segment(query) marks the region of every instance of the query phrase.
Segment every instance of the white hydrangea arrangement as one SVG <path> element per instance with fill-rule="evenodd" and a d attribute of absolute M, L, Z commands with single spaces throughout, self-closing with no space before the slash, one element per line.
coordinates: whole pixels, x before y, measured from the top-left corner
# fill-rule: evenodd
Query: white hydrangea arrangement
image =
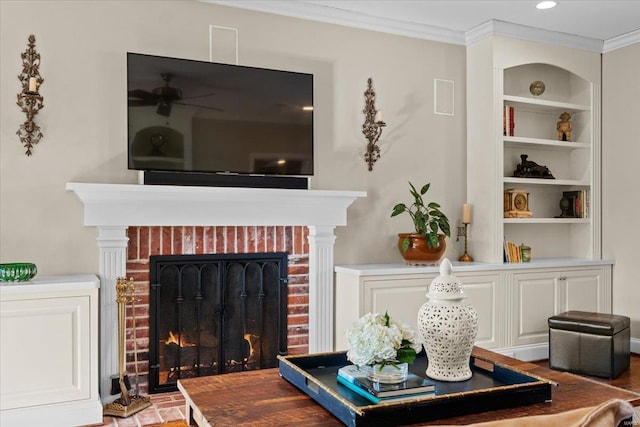
<path fill-rule="evenodd" d="M 349 349 L 347 353 L 348 360 L 358 366 L 379 364 L 383 366 L 388 365 L 394 366 L 398 363 L 413 363 L 417 353 L 421 351 L 422 344 L 416 332 L 407 324 L 391 319 L 387 312 L 383 315 L 377 313 L 368 313 L 363 316 L 348 329 L 346 333 Z"/>

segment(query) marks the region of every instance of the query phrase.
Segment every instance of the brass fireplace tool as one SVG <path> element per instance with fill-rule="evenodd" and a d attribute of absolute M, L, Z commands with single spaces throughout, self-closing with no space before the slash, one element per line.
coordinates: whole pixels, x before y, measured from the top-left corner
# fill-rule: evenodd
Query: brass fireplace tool
<path fill-rule="evenodd" d="M 103 410 L 103 415 L 107 415 L 119 417 L 128 417 L 152 405 L 148 396 L 139 396 L 138 381 L 137 352 L 135 316 L 135 291 L 133 278 L 129 279 L 128 285 L 125 277 L 117 277 L 116 282 L 116 299 L 118 314 L 118 353 L 119 373 L 117 385 L 121 394 L 120 398 L 106 405 Z M 136 387 L 135 394 L 130 394 L 127 374 L 125 368 L 126 336 L 126 309 L 127 303 L 131 303 L 133 315 L 133 328 L 135 367 L 135 383 Z"/>

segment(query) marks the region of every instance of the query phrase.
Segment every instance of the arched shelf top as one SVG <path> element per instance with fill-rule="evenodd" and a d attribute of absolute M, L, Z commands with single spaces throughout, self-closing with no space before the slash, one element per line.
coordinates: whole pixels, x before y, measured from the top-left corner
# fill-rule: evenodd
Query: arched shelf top
<path fill-rule="evenodd" d="M 568 70 L 554 65 L 542 63 L 530 63 L 510 67 L 503 70 L 504 74 L 504 96 L 535 100 L 534 102 L 564 103 L 591 106 L 593 87 L 591 82 Z M 534 91 L 533 85 L 537 85 L 538 92 Z"/>

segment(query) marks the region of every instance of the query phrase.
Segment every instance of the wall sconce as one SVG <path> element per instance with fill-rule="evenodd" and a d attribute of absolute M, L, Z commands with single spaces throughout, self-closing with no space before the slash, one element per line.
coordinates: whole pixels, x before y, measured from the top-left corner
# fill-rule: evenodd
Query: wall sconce
<path fill-rule="evenodd" d="M 367 90 L 364 92 L 365 98 L 365 106 L 363 112 L 365 115 L 365 121 L 362 127 L 362 131 L 368 141 L 367 148 L 364 158 L 368 166 L 368 170 L 371 171 L 373 165 L 380 157 L 380 150 L 377 144 L 382 132 L 382 128 L 386 126 L 386 123 L 382 121 L 382 112 L 375 109 L 375 93 L 372 84 L 372 79 L 368 78 L 367 84 L 368 84 Z"/>
<path fill-rule="evenodd" d="M 21 125 L 16 133 L 24 147 L 27 149 L 25 155 L 31 156 L 33 146 L 39 142 L 43 136 L 40 127 L 34 123 L 34 117 L 43 106 L 43 97 L 39 94 L 38 90 L 44 79 L 39 75 L 40 58 L 40 54 L 35 51 L 35 35 L 30 35 L 28 39 L 28 47 L 21 55 L 23 66 L 22 71 L 18 78 L 21 82 L 22 87 L 22 91 L 17 94 L 17 104 L 26 115 L 26 121 Z"/>
<path fill-rule="evenodd" d="M 460 237 L 464 237 L 464 253 L 459 259 L 459 261 L 464 262 L 470 262 L 474 259 L 468 254 L 467 250 L 468 230 L 468 226 L 471 222 L 471 204 L 463 204 L 463 213 L 462 220 L 463 226 L 458 228 L 457 236 L 456 241 L 458 241 Z"/>

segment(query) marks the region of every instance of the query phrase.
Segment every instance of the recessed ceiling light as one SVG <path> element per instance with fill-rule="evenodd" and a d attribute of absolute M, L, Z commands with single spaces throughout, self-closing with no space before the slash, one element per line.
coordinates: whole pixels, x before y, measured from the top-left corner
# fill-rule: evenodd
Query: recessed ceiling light
<path fill-rule="evenodd" d="M 537 9 L 541 9 L 541 10 L 545 9 L 549 9 L 555 7 L 557 4 L 557 2 L 553 1 L 540 1 L 536 6 Z"/>

